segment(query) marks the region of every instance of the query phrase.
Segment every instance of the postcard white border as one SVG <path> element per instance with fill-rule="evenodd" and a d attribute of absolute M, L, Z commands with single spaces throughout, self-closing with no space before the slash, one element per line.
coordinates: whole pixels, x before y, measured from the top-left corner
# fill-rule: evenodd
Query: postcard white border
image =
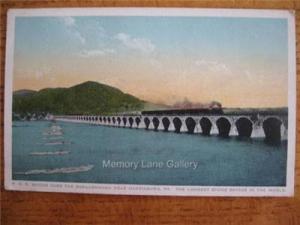
<path fill-rule="evenodd" d="M 295 11 L 281 10 L 227 9 L 164 8 L 50 8 L 44 9 L 9 9 L 7 17 L 6 60 L 5 69 L 4 128 L 4 164 L 5 190 L 31 191 L 52 192 L 85 193 L 135 195 L 164 195 L 187 196 L 293 196 L 294 192 L 294 180 L 296 141 L 296 68 L 295 31 Z M 28 181 L 12 180 L 12 96 L 13 74 L 13 63 L 15 35 L 15 18 L 18 16 L 26 17 L 43 16 L 144 16 L 166 16 L 170 17 L 175 16 L 188 17 L 192 16 L 211 17 L 232 17 L 265 18 L 285 18 L 288 22 L 288 137 L 286 187 L 277 187 L 221 186 L 185 186 L 155 185 L 111 184 L 77 183 L 51 182 Z"/>

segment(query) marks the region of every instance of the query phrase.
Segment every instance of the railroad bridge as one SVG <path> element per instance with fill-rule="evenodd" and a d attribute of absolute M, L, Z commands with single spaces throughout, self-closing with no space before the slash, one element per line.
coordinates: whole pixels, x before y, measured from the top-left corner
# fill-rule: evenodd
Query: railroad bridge
<path fill-rule="evenodd" d="M 273 142 L 279 142 L 283 140 L 287 140 L 288 122 L 288 117 L 287 110 L 253 110 L 249 111 L 233 110 L 226 112 L 215 110 L 210 110 L 206 111 L 200 110 L 159 110 L 155 111 L 144 111 L 136 113 L 123 113 L 111 115 L 69 115 L 55 116 L 55 120 L 63 121 L 84 123 L 123 128 L 141 129 L 158 131 L 182 133 L 209 135 L 218 135 L 222 137 L 237 136 L 251 138 L 264 138 L 268 141 Z"/>

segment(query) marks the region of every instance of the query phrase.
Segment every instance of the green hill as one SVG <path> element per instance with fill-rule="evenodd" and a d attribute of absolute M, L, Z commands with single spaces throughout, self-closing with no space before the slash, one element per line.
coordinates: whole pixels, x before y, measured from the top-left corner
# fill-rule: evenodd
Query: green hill
<path fill-rule="evenodd" d="M 15 91 L 13 97 L 13 112 L 17 114 L 38 113 L 45 112 L 55 114 L 92 114 L 107 113 L 141 110 L 144 108 L 145 102 L 131 95 L 127 94 L 116 88 L 95 82 L 90 81 L 68 88 L 48 88 L 37 91 L 23 90 Z"/>

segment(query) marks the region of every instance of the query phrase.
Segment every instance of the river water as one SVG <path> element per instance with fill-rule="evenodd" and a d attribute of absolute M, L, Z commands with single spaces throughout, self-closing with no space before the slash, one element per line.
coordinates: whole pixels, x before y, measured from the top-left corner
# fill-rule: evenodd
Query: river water
<path fill-rule="evenodd" d="M 34 121 L 30 122 L 13 122 L 12 172 L 14 180 L 47 181 L 94 183 L 148 184 L 175 185 L 232 186 L 285 186 L 286 176 L 287 143 L 276 146 L 267 145 L 262 139 L 255 139 L 240 140 L 236 137 L 222 138 L 215 136 L 206 137 L 199 134 L 178 134 L 170 132 L 159 132 L 137 129 L 108 127 L 76 123 L 41 121 Z"/>

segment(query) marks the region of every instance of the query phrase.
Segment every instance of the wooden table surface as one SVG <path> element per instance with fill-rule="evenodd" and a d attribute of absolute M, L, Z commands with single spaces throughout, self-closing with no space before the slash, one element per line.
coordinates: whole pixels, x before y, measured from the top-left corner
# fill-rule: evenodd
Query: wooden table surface
<path fill-rule="evenodd" d="M 210 197 L 166 197 L 134 196 L 121 196 L 82 194 L 49 193 L 4 191 L 3 184 L 3 135 L 4 75 L 6 28 L 6 13 L 9 8 L 65 7 L 88 7 L 121 6 L 176 7 L 254 8 L 273 9 L 288 9 L 296 11 L 296 25 L 297 41 L 300 41 L 300 0 L 294 0 L 209 0 L 201 1 L 190 0 L 186 1 L 182 0 L 152 0 L 148 1 L 134 0 L 117 1 L 111 0 L 87 0 L 83 1 L 73 0 L 28 1 L 24 0 L 14 1 L 0 1 L 1 7 L 0 17 L 1 29 L 1 40 L 0 45 L 1 49 L 0 88 L 1 114 L 0 112 L 1 125 L 1 224 L 35 224 L 42 225 L 53 224 L 57 225 L 72 224 L 76 225 L 81 224 L 87 225 L 92 224 L 134 224 L 138 225 L 147 224 L 191 224 L 212 225 L 216 224 L 227 225 L 265 225 L 269 224 L 276 225 L 300 225 L 300 154 L 299 150 L 300 144 L 298 139 L 297 144 L 295 184 L 295 196 L 291 198 L 268 198 Z M 297 43 L 297 75 L 300 74 L 300 47 Z M 299 123 L 299 103 L 298 105 L 297 121 Z M 297 128 L 297 137 L 300 130 Z M 297 76 L 297 84 L 300 78 Z M 299 96 L 299 89 L 296 94 Z"/>

